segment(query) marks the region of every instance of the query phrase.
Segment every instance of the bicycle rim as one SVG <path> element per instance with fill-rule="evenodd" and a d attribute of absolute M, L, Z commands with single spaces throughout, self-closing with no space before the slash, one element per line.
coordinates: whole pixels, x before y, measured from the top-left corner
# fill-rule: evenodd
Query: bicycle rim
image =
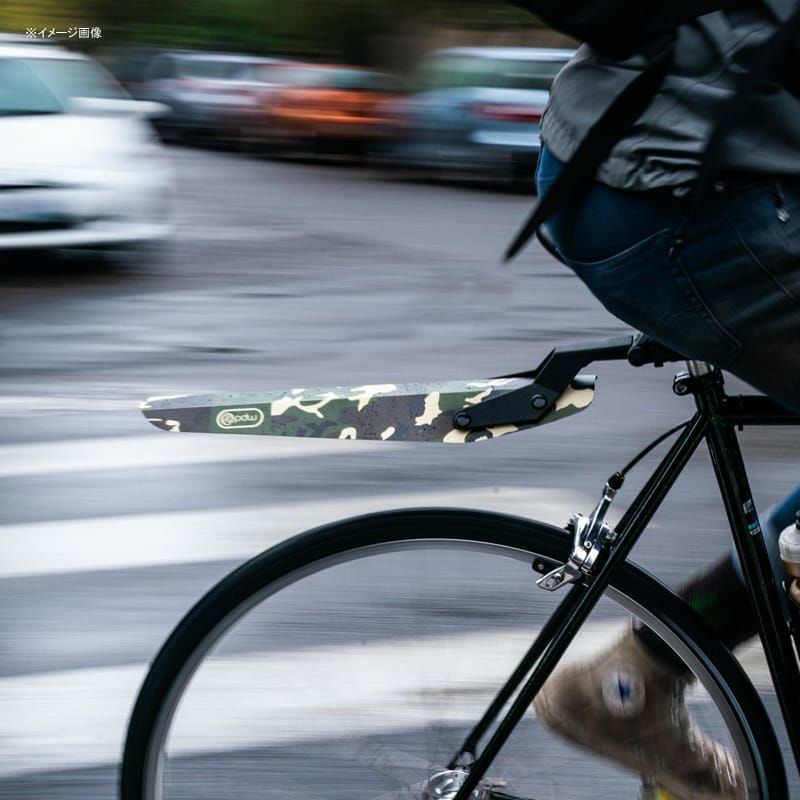
<path fill-rule="evenodd" d="M 137 702 L 127 740 L 121 782 L 123 800 L 270 799 L 274 797 L 395 799 L 419 797 L 419 785 L 447 762 L 531 642 L 558 600 L 537 589 L 531 567 L 534 556 L 565 557 L 569 544 L 564 532 L 543 524 L 477 512 L 421 511 L 391 513 L 334 524 L 294 539 L 257 557 L 213 588 L 183 620 L 159 654 Z M 595 611 L 566 656 L 570 660 L 610 643 L 631 612 L 661 635 L 699 678 L 690 698 L 691 713 L 710 734 L 735 749 L 743 765 L 750 798 L 762 797 L 766 769 L 754 735 L 732 700 L 741 689 L 731 689 L 722 673 L 698 652 L 698 645 L 648 605 L 651 600 L 630 587 L 615 585 Z M 504 790 L 537 800 L 636 796 L 638 778 L 556 740 L 531 714 L 519 727 L 491 771 L 509 783 Z"/>

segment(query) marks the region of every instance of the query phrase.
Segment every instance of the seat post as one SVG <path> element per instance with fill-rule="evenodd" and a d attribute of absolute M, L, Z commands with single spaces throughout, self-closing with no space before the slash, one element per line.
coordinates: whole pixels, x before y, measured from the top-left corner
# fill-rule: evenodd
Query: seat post
<path fill-rule="evenodd" d="M 695 360 L 688 360 L 686 361 L 688 372 L 693 377 L 700 377 L 709 374 L 714 371 L 715 367 L 708 362 Z"/>

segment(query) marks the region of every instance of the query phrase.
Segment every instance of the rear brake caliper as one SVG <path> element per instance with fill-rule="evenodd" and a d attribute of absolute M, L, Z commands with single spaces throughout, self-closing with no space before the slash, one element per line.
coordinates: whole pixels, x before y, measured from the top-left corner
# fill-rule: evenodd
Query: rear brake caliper
<path fill-rule="evenodd" d="M 566 584 L 580 582 L 586 575 L 592 575 L 597 560 L 601 553 L 615 541 L 617 535 L 604 520 L 614 498 L 624 482 L 624 476 L 618 472 L 611 476 L 605 486 L 600 500 L 590 516 L 579 514 L 573 515 L 566 529 L 573 533 L 573 550 L 567 562 L 554 568 L 537 580 L 537 586 L 548 591 L 555 591 Z"/>

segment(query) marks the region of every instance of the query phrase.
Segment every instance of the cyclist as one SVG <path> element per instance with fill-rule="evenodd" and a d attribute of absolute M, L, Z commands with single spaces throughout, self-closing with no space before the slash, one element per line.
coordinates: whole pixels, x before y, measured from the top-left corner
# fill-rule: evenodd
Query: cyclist
<path fill-rule="evenodd" d="M 795 412 L 800 412 L 800 98 L 782 83 L 765 83 L 752 92 L 746 114 L 728 136 L 719 161 L 720 173 L 699 213 L 690 218 L 681 241 L 675 237 L 713 125 L 757 49 L 775 31 L 778 21 L 763 2 L 754 1 L 735 10 L 715 12 L 680 27 L 672 65 L 661 89 L 629 133 L 620 140 L 596 174 L 544 226 L 561 258 L 613 314 L 687 357 L 711 362 L 730 371 Z M 740 765 L 723 747 L 707 738 L 693 724 L 683 701 L 687 670 L 648 629 L 636 626 L 590 662 L 557 670 L 534 701 L 538 716 L 555 731 L 576 743 L 642 774 L 677 797 L 707 800 L 745 797 Z M 637 71 L 638 62 L 601 59 L 585 44 L 555 81 L 542 125 L 543 147 L 537 172 L 538 193 L 543 196 L 594 122 Z M 756 623 L 735 554 L 729 555 L 689 580 L 680 591 L 731 648 L 756 634 Z M 776 537 L 800 508 L 800 486 L 767 516 L 765 531 L 777 574 L 782 575 Z"/>

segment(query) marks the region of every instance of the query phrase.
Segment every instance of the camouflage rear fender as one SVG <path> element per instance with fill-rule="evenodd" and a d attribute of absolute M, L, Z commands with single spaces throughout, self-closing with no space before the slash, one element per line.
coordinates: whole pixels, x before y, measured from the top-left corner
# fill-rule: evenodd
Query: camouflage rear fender
<path fill-rule="evenodd" d="M 463 443 L 493 438 L 567 417 L 589 406 L 594 396 L 594 376 L 581 376 L 559 397 L 553 409 L 536 424 L 499 426 L 473 431 L 461 431 L 453 423 L 454 415 L 481 402 L 534 383 L 528 378 L 506 378 L 419 384 L 388 384 L 236 394 L 192 395 L 149 398 L 141 407 L 146 418 L 157 427 L 174 432 L 201 432 L 346 439 Z"/>

